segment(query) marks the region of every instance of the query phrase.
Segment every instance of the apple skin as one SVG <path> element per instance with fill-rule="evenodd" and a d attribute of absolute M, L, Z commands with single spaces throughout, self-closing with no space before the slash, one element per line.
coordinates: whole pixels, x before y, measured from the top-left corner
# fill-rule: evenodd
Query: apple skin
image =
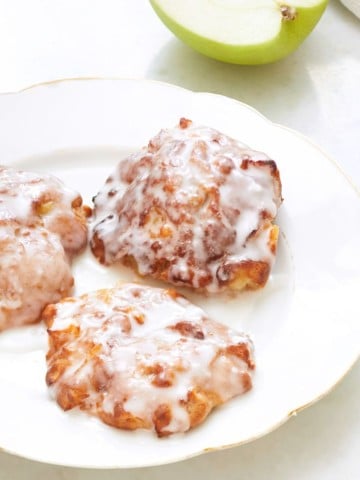
<path fill-rule="evenodd" d="M 233 45 L 220 43 L 192 32 L 169 17 L 159 6 L 156 0 L 150 0 L 150 3 L 157 14 L 164 24 L 181 40 L 190 47 L 206 56 L 228 63 L 247 65 L 257 65 L 271 63 L 275 62 L 287 56 L 299 47 L 300 45 L 312 31 L 320 19 L 328 4 L 328 0 L 321 1 L 318 5 L 308 8 L 300 7 L 296 7 L 297 14 L 295 19 L 283 21 L 281 29 L 278 35 L 270 41 L 261 43 L 254 45 Z"/>

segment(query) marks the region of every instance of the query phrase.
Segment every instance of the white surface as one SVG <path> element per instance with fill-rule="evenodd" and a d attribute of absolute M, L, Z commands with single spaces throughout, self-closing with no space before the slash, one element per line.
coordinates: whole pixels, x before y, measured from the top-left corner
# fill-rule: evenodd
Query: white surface
<path fill-rule="evenodd" d="M 360 28 L 358 20 L 335 0 L 331 4 L 316 29 L 297 52 L 278 64 L 254 68 L 225 65 L 202 57 L 181 44 L 162 25 L 144 0 L 73 1 L 17 0 L 10 2 L 2 0 L 0 4 L 0 91 L 16 90 L 32 83 L 63 77 L 86 75 L 134 77 L 145 77 L 163 80 L 199 91 L 212 91 L 237 98 L 255 107 L 272 120 L 294 128 L 308 135 L 340 163 L 356 184 L 360 185 L 360 152 L 358 145 L 360 114 L 358 96 L 360 81 Z M 309 480 L 356 479 L 360 476 L 358 457 L 360 430 L 359 400 L 360 370 L 359 364 L 335 392 L 272 434 L 254 443 L 228 451 L 202 457 L 175 465 L 131 472 L 103 472 L 101 478 L 183 478 L 187 475 L 196 478 L 240 477 L 257 480 L 267 478 Z M 45 466 L 2 454 L 0 458 L 0 480 L 41 478 L 88 479 L 98 478 L 100 473 Z"/>
<path fill-rule="evenodd" d="M 295 411 L 319 398 L 343 377 L 358 356 L 360 340 L 359 318 L 360 306 L 352 300 L 360 289 L 358 247 L 360 243 L 360 198 L 351 185 L 338 169 L 320 150 L 292 131 L 275 125 L 247 106 L 214 94 L 199 94 L 157 82 L 126 80 L 77 80 L 36 87 L 15 95 L 11 94 L 0 97 L 0 131 L 4 132 L 6 139 L 1 145 L 1 155 L 5 163 L 30 170 L 39 170 L 58 175 L 70 188 L 79 190 L 87 204 L 102 185 L 125 150 L 146 144 L 150 136 L 163 126 L 173 125 L 183 113 L 197 124 L 208 124 L 275 159 L 281 173 L 284 201 L 277 219 L 282 233 L 279 243 L 277 261 L 265 289 L 233 297 L 206 297 L 184 292 L 214 319 L 220 319 L 231 327 L 251 333 L 254 338 L 257 364 L 253 390 L 218 409 L 202 426 L 189 433 L 162 440 L 144 430 L 133 433 L 114 430 L 84 415 L 61 412 L 48 395 L 44 384 L 46 343 L 39 348 L 42 326 L 4 332 L 0 337 L 0 382 L 5 392 L 0 399 L 0 446 L 26 457 L 65 465 L 105 467 L 145 466 L 173 462 L 208 450 L 244 442 L 262 435 L 285 421 Z M 76 293 L 83 293 L 134 278 L 132 272 L 126 269 L 100 267 L 88 251 L 76 261 L 75 277 Z M 319 188 L 324 175 L 328 180 Z M 32 439 L 35 429 L 39 435 Z M 307 195 L 303 195 L 305 183 Z"/>

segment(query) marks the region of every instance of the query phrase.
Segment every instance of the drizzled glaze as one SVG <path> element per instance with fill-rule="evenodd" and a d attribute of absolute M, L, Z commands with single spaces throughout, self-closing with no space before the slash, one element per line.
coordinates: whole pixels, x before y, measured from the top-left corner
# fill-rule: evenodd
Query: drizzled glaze
<path fill-rule="evenodd" d="M 87 239 L 86 217 L 89 209 L 82 206 L 82 199 L 77 193 L 63 185 L 61 181 L 50 175 L 41 175 L 0 166 L 0 330 L 39 321 L 40 313 L 46 305 L 57 301 L 70 293 L 73 282 L 69 261 L 86 246 Z"/>
<path fill-rule="evenodd" d="M 55 302 L 69 294 L 73 285 L 73 279 L 70 267 L 63 248 L 58 237 L 39 226 L 36 229 L 20 225 L 10 221 L 0 226 L 0 331 L 7 328 L 32 323 L 39 319 L 42 310 L 47 304 Z"/>
<path fill-rule="evenodd" d="M 160 437 L 175 432 L 184 432 L 202 422 L 214 407 L 252 388 L 250 372 L 254 367 L 252 356 L 252 344 L 248 337 L 225 326 L 208 319 L 203 311 L 175 292 L 132 284 L 128 284 L 115 289 L 103 290 L 64 300 L 57 304 L 48 306 L 43 315 L 48 326 L 49 342 L 47 382 L 60 406 L 65 410 L 76 407 L 98 416 L 106 423 L 119 428 L 132 429 L 141 428 L 154 429 Z"/>
<path fill-rule="evenodd" d="M 78 193 L 67 187 L 58 179 L 52 175 L 40 174 L 18 170 L 8 167 L 0 166 L 0 224 L 12 219 L 18 223 L 30 227 L 40 225 L 59 236 L 67 254 L 71 256 L 79 252 L 85 246 L 87 239 L 87 229 L 85 221 L 86 207 L 82 207 L 82 200 Z"/>
<path fill-rule="evenodd" d="M 133 267 L 142 275 L 149 275 L 179 285 L 216 292 L 228 287 L 236 289 L 261 287 L 265 284 L 275 257 L 278 229 L 272 222 L 281 203 L 281 184 L 276 164 L 264 154 L 253 151 L 239 142 L 211 128 L 193 125 L 189 120 L 181 119 L 178 127 L 162 131 L 149 142 L 148 147 L 122 161 L 95 199 L 95 225 L 91 242 L 92 250 L 102 263 L 111 264 L 119 261 Z"/>

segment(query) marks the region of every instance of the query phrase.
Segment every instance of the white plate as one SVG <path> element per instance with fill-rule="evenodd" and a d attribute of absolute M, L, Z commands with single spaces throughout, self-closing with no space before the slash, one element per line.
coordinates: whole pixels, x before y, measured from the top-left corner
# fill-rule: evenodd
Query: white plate
<path fill-rule="evenodd" d="M 221 96 L 192 92 L 156 82 L 125 80 L 84 80 L 56 82 L 0 97 L 0 163 L 36 170 L 52 172 L 80 191 L 88 203 L 124 153 L 144 145 L 160 128 L 174 125 L 183 116 L 219 129 L 256 149 L 264 151 L 277 161 L 282 177 L 284 202 L 277 220 L 282 230 L 277 261 L 268 284 L 262 291 L 242 294 L 236 299 L 204 299 L 195 295 L 192 299 L 203 306 L 213 317 L 251 333 L 255 339 L 257 367 L 252 391 L 216 410 L 203 425 L 187 434 L 161 439 L 146 431 L 123 432 L 104 425 L 98 420 L 76 412 L 63 412 L 48 396 L 44 380 L 46 337 L 42 325 L 10 331 L 0 334 L 0 446 L 7 451 L 44 462 L 83 467 L 137 467 L 172 462 L 205 452 L 235 445 L 258 438 L 281 424 L 298 411 L 321 397 L 344 376 L 359 355 L 360 273 L 360 204 L 358 195 L 337 166 L 305 138 L 290 130 L 273 124 L 248 106 Z M 78 292 L 114 284 L 118 276 L 134 279 L 132 272 L 101 268 L 88 253 L 74 265 Z"/>

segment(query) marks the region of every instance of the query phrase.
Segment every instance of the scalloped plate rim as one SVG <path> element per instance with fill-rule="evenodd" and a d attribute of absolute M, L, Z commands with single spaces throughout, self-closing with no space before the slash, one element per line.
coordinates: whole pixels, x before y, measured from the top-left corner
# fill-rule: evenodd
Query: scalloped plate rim
<path fill-rule="evenodd" d="M 297 137 L 319 151 L 319 153 L 334 165 L 335 165 L 341 175 L 347 180 L 348 186 L 352 188 L 360 198 L 360 192 L 339 164 L 332 158 L 320 147 L 309 138 L 293 129 L 272 121 L 253 107 L 241 101 L 220 94 L 205 92 L 197 92 L 175 85 L 155 80 L 139 78 L 107 77 L 90 76 L 85 77 L 61 78 L 37 83 L 20 89 L 16 91 L 4 92 L 0 93 L 0 102 L 2 97 L 13 96 L 20 96 L 23 94 L 57 85 L 73 82 L 122 82 L 124 81 L 148 84 L 152 83 L 179 91 L 185 92 L 190 95 L 217 97 L 236 106 L 250 111 L 274 128 L 284 130 Z M 317 402 L 330 393 L 338 385 L 354 366 L 360 357 L 360 351 L 354 357 L 352 361 L 337 379 L 336 382 L 328 386 L 328 388 L 310 401 L 299 405 L 287 412 L 279 422 L 250 438 L 233 443 L 226 444 L 219 446 L 202 448 L 187 455 L 179 456 L 174 455 L 173 458 L 164 461 L 158 460 L 136 465 L 96 465 L 97 464 L 80 465 L 62 462 L 57 462 L 51 461 L 51 465 L 67 466 L 75 468 L 108 469 L 117 469 L 140 468 L 165 465 L 182 461 L 207 453 L 240 446 L 258 439 L 270 433 L 280 427 L 293 416 Z M 32 455 L 28 456 L 0 445 L 0 451 L 9 454 L 23 458 L 43 463 L 48 463 L 46 459 Z"/>

